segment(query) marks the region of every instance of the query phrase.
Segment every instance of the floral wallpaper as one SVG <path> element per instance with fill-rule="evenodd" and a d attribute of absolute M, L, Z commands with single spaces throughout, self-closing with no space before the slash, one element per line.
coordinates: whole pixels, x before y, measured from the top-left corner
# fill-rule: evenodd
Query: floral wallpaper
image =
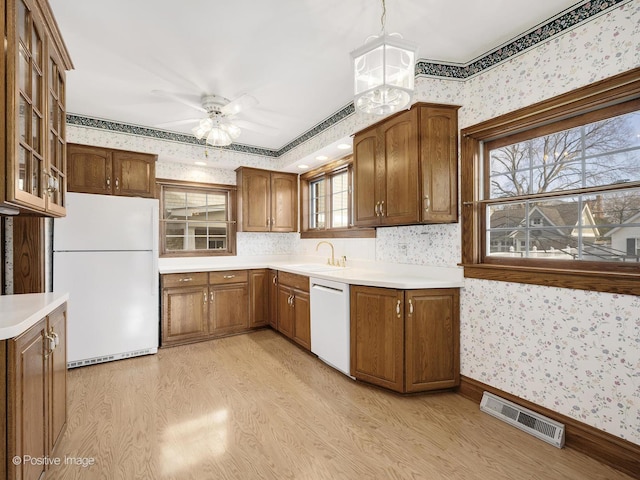
<path fill-rule="evenodd" d="M 640 443 L 640 297 L 606 294 L 594 292 L 471 279 L 466 279 L 461 302 L 461 369 L 463 374 L 636 443 Z"/>
<path fill-rule="evenodd" d="M 638 297 L 500 282 L 467 279 L 461 293 L 461 373 L 640 445 L 640 301 Z M 640 0 L 631 0 L 612 9 L 485 70 L 464 79 L 446 79 L 425 75 L 417 77 L 415 100 L 461 105 L 458 122 L 462 128 L 627 70 L 640 66 Z M 208 152 L 215 161 L 216 168 L 175 164 L 174 159 L 202 160 L 206 152 L 201 146 L 148 138 L 72 125 L 68 129 L 69 141 L 159 153 L 158 176 L 235 184 L 233 169 L 240 165 L 280 169 L 332 142 L 349 135 L 375 122 L 377 118 L 356 113 L 347 115 L 329 128 L 304 140 L 278 158 L 227 151 Z M 338 246 L 358 258 L 390 262 L 453 266 L 460 262 L 460 224 L 385 228 L 378 229 L 377 239 L 343 239 Z M 317 242 L 299 239 L 297 234 L 242 234 L 238 235 L 238 254 L 310 253 Z"/>

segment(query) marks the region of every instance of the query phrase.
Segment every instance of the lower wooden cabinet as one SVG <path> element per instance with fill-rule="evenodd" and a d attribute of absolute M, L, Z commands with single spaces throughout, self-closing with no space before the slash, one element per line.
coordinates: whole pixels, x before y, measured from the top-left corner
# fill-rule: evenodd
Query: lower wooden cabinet
<path fill-rule="evenodd" d="M 278 329 L 278 270 L 269 270 L 269 290 L 268 294 L 269 314 L 269 324 L 274 330 Z"/>
<path fill-rule="evenodd" d="M 269 325 L 270 321 L 270 305 L 269 301 L 270 285 L 270 271 L 267 269 L 249 270 L 249 295 L 250 299 L 249 308 L 249 326 L 252 328 Z"/>
<path fill-rule="evenodd" d="M 264 268 L 254 270 L 243 270 L 165 274 L 161 276 L 162 292 L 161 346 L 170 346 L 190 343 L 242 332 L 267 325 L 269 312 L 267 303 L 268 281 L 268 272 Z"/>
<path fill-rule="evenodd" d="M 311 350 L 310 317 L 310 308 L 309 281 L 308 277 L 301 275 L 293 274 L 286 272 L 278 272 L 277 315 L 278 315 L 277 326 L 277 330 L 293 340 L 307 350 Z"/>
<path fill-rule="evenodd" d="M 11 461 L 16 457 L 23 459 L 27 456 L 38 459 L 52 456 L 53 451 L 66 425 L 67 418 L 66 347 L 66 304 L 64 304 L 18 337 L 0 342 L 0 360 L 2 375 L 6 375 L 3 385 L 0 411 L 3 415 L 0 431 L 6 434 L 6 448 L 1 447 L 2 473 L 0 477 L 12 480 L 35 480 L 41 478 L 48 467 L 37 462 L 22 462 L 17 465 Z"/>
<path fill-rule="evenodd" d="M 207 273 L 187 273 L 185 274 L 171 274 L 162 276 L 162 317 L 161 342 L 163 346 L 175 345 L 207 339 L 209 334 L 208 318 L 209 296 L 208 277 Z"/>
<path fill-rule="evenodd" d="M 350 295 L 351 309 L 351 374 L 357 379 L 403 393 L 447 389 L 459 385 L 459 289 L 400 290 L 372 287 L 352 286 Z"/>

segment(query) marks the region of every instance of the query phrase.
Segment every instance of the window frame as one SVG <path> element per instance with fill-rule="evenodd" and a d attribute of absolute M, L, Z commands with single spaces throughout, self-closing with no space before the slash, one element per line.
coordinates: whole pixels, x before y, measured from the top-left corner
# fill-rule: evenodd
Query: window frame
<path fill-rule="evenodd" d="M 165 179 L 156 179 L 156 190 L 159 203 L 159 258 L 192 257 L 235 256 L 237 251 L 236 246 L 237 218 L 236 211 L 236 197 L 237 187 L 233 185 L 216 184 Z M 223 194 L 227 196 L 227 202 L 228 208 L 226 221 L 228 225 L 227 236 L 227 248 L 223 251 L 210 249 L 175 251 L 167 251 L 166 246 L 166 235 L 164 213 L 164 192 L 168 189 L 175 190 L 177 189 L 191 192 L 211 194 Z"/>
<path fill-rule="evenodd" d="M 640 67 L 535 104 L 480 123 L 461 130 L 461 189 L 462 211 L 461 217 L 462 261 L 465 277 L 634 295 L 640 295 L 640 265 L 622 265 L 611 262 L 565 261 L 559 266 L 558 260 L 486 258 L 486 217 L 485 212 L 488 201 L 484 200 L 485 188 L 484 177 L 488 161 L 483 154 L 486 143 L 505 137 L 549 130 L 552 123 L 569 129 L 575 123 L 583 124 L 598 120 L 603 114 L 611 116 L 611 112 L 616 111 L 620 113 L 637 110 L 640 103 Z M 607 191 L 606 186 L 593 191 Z M 621 189 L 620 186 L 611 186 L 611 190 Z M 639 181 L 625 186 L 638 186 Z"/>
<path fill-rule="evenodd" d="M 300 198 L 300 216 L 301 238 L 375 238 L 376 234 L 375 228 L 354 227 L 353 222 L 353 157 L 350 155 L 308 172 L 300 176 L 301 193 Z M 311 194 L 311 184 L 323 179 L 326 183 L 325 210 L 328 219 L 332 218 L 332 178 L 346 171 L 348 176 L 348 226 L 336 228 L 331 227 L 317 228 L 311 228 L 312 211 L 310 206 Z"/>

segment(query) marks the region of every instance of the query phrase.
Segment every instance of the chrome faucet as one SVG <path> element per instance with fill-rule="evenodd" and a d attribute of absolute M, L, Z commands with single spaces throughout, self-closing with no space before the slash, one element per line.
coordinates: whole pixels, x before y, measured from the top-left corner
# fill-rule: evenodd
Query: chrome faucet
<path fill-rule="evenodd" d="M 331 250 L 331 258 L 327 260 L 328 264 L 333 266 L 337 265 L 335 261 L 334 254 L 334 247 L 331 242 L 325 241 L 321 241 L 317 243 L 316 250 L 317 252 L 321 244 L 326 244 L 330 246 Z"/>

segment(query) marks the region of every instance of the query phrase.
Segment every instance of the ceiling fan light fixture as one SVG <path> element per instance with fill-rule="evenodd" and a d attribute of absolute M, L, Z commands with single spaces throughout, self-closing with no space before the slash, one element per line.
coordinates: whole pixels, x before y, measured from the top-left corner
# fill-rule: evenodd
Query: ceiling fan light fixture
<path fill-rule="evenodd" d="M 228 132 L 218 126 L 214 126 L 209 132 L 205 142 L 213 146 L 227 146 L 232 143 L 232 139 Z"/>
<path fill-rule="evenodd" d="M 230 123 L 225 123 L 221 125 L 221 128 L 225 130 L 232 139 L 234 139 L 238 138 L 241 133 L 241 129 L 235 125 Z"/>
<path fill-rule="evenodd" d="M 413 44 L 403 40 L 399 34 L 386 34 L 385 29 L 386 8 L 385 0 L 382 0 L 383 11 L 381 19 L 382 31 L 380 35 L 370 37 L 363 46 L 351 52 L 354 72 L 354 102 L 356 109 L 368 114 L 385 115 L 406 108 L 410 107 L 413 95 L 415 76 L 415 62 L 418 48 Z"/>

